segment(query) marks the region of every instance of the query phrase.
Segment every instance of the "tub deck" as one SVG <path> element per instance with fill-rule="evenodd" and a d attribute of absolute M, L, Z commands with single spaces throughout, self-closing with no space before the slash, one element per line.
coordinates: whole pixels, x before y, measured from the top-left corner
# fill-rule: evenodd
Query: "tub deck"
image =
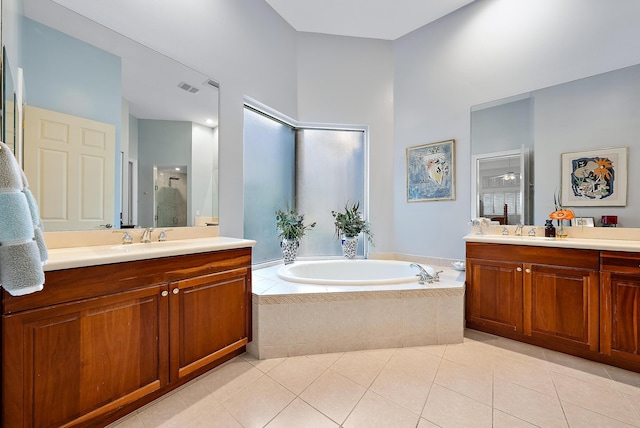
<path fill-rule="evenodd" d="M 432 266 L 442 271 L 439 283 L 427 284 L 412 283 L 356 286 L 303 284 L 281 280 L 277 275 L 277 271 L 282 265 L 253 270 L 253 293 L 252 304 L 253 326 L 253 341 L 248 344 L 247 349 L 250 354 L 259 359 L 371 349 L 392 348 L 438 344 L 461 343 L 463 338 L 465 273 L 454 270 L 450 267 Z"/>

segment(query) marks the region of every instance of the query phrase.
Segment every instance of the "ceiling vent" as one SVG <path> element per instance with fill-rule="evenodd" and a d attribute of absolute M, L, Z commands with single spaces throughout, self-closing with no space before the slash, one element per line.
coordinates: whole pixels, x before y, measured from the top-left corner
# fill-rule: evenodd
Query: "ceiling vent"
<path fill-rule="evenodd" d="M 215 81 L 211 79 L 207 79 L 204 83 L 204 85 L 209 87 L 218 89 L 219 87 L 218 83 Z"/>
<path fill-rule="evenodd" d="M 178 85 L 178 87 L 186 91 L 194 94 L 199 92 L 199 89 L 195 87 L 184 82 L 180 82 Z"/>

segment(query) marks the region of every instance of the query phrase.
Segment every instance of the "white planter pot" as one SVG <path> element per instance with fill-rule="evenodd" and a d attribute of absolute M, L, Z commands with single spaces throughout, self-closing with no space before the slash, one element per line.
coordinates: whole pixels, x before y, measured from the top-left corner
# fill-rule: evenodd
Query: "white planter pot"
<path fill-rule="evenodd" d="M 292 240 L 283 238 L 280 245 L 282 250 L 284 262 L 286 264 L 290 264 L 294 262 L 296 258 L 299 245 L 299 241 L 294 239 Z"/>
<path fill-rule="evenodd" d="M 350 237 L 344 236 L 342 240 L 342 248 L 344 257 L 350 259 L 354 259 L 356 255 L 357 251 L 358 243 L 358 236 Z"/>

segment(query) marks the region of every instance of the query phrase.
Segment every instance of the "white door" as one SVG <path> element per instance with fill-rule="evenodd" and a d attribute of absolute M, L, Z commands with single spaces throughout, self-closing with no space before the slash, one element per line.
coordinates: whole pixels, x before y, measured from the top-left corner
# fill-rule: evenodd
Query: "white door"
<path fill-rule="evenodd" d="M 39 205 L 41 218 L 46 231 L 99 229 L 101 225 L 114 224 L 115 152 L 115 125 L 108 124 L 31 106 L 25 106 L 24 153 L 24 168 L 31 190 Z"/>

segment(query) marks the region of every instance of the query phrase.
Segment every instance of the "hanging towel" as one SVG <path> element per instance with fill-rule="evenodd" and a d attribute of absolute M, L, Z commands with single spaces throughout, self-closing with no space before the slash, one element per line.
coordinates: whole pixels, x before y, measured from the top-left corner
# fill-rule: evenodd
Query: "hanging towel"
<path fill-rule="evenodd" d="M 2 213 L 2 220 L 0 223 L 0 243 L 8 243 L 14 241 L 25 241 L 33 239 L 35 235 L 31 213 L 27 199 L 24 193 L 18 190 L 10 191 L 0 190 L 0 213 Z"/>
<path fill-rule="evenodd" d="M 21 178 L 22 172 L 13 154 L 8 147 L 4 143 L 0 142 L 0 189 L 15 190 L 19 190 L 23 188 L 23 186 Z"/>
<path fill-rule="evenodd" d="M 10 294 L 16 296 L 32 293 L 43 289 L 44 279 L 44 273 L 42 267 L 48 256 L 42 233 L 41 224 L 36 203 L 30 193 L 26 179 L 15 158 L 9 149 L 4 143 L 0 142 L 0 285 Z"/>
<path fill-rule="evenodd" d="M 13 296 L 19 296 L 43 290 L 44 278 L 44 274 L 40 260 L 38 248 L 35 241 L 30 241 L 17 244 L 7 245 L 3 243 L 0 247 L 0 280 L 3 288 Z"/>
<path fill-rule="evenodd" d="M 35 233 L 35 239 L 40 253 L 42 265 L 46 264 L 48 257 L 48 253 L 44 239 L 43 232 L 43 226 L 40 217 L 38 205 L 28 187 L 28 183 L 23 172 L 23 182 L 24 186 L 23 191 L 28 203 Z"/>

